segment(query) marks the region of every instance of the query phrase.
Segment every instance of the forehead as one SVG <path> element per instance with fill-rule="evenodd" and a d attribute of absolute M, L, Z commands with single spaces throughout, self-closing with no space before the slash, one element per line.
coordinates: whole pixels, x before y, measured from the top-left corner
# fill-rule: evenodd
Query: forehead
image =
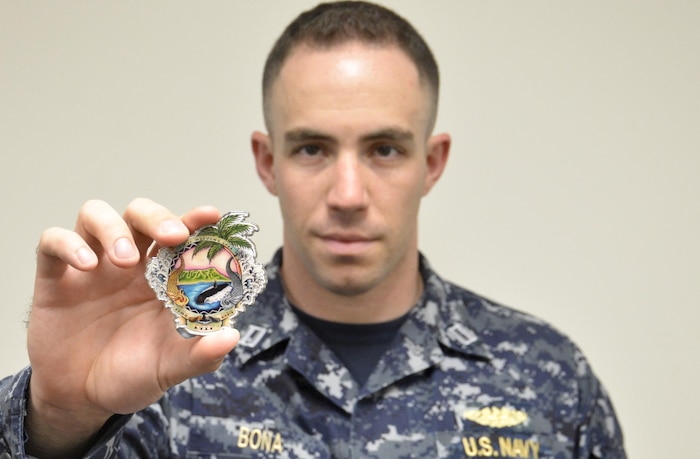
<path fill-rule="evenodd" d="M 412 123 L 426 121 L 429 108 L 429 90 L 423 82 L 415 65 L 402 50 L 395 46 L 373 46 L 357 42 L 350 42 L 335 47 L 319 49 L 301 45 L 291 52 L 271 88 L 270 115 L 274 127 L 280 127 L 280 123 L 289 129 L 289 123 L 307 123 L 333 119 L 340 116 L 349 120 L 358 117 L 365 117 L 369 123 L 374 118 L 389 117 L 396 123 Z"/>

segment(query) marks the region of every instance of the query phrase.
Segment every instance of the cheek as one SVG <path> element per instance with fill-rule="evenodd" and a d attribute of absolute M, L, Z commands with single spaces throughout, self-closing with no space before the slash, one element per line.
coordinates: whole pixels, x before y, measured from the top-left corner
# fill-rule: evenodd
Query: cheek
<path fill-rule="evenodd" d="M 415 165 L 412 170 L 408 171 L 396 179 L 393 188 L 397 194 L 395 198 L 396 202 L 401 202 L 410 209 L 416 209 L 425 192 L 425 170 Z"/>
<path fill-rule="evenodd" d="M 397 226 L 397 231 L 405 232 L 410 227 L 415 226 L 420 202 L 423 194 L 423 182 L 417 177 L 411 180 L 395 181 L 384 189 L 384 192 L 379 194 L 379 202 L 380 212 L 387 218 L 391 220 L 393 226 Z"/>
<path fill-rule="evenodd" d="M 281 209 L 286 221 L 295 221 L 301 223 L 308 220 L 309 215 L 319 199 L 320 193 L 310 186 L 311 180 L 295 180 L 287 174 L 284 179 L 278 180 L 277 185 L 278 197 Z"/>

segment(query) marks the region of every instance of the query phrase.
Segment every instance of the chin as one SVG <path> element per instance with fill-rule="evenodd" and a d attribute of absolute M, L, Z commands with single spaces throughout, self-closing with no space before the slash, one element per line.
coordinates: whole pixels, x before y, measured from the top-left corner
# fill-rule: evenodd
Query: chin
<path fill-rule="evenodd" d="M 329 285 L 326 287 L 330 292 L 338 296 L 347 297 L 355 297 L 360 296 L 366 293 L 371 290 L 372 286 L 366 284 L 352 283 L 354 284 L 347 283 L 349 284 L 337 285 L 339 284 Z"/>
<path fill-rule="evenodd" d="M 337 295 L 349 297 L 361 295 L 371 290 L 379 284 L 379 280 L 373 276 L 369 275 L 368 268 L 356 268 L 351 270 L 335 269 L 326 270 L 317 277 L 319 284 L 332 293 Z"/>

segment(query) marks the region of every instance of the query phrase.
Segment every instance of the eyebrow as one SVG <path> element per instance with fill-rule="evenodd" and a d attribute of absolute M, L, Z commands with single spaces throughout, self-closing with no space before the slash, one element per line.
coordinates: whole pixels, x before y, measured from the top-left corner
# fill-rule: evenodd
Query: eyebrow
<path fill-rule="evenodd" d="M 382 129 L 370 133 L 361 137 L 363 141 L 382 140 L 389 140 L 398 142 L 402 142 L 413 141 L 414 137 L 413 133 L 410 131 L 398 128 L 388 128 Z"/>
<path fill-rule="evenodd" d="M 317 131 L 310 129 L 302 128 L 286 132 L 284 136 L 286 142 L 302 142 L 312 140 L 320 140 L 327 141 L 332 140 L 332 137 L 319 131 Z"/>
<path fill-rule="evenodd" d="M 414 136 L 411 131 L 398 128 L 389 127 L 368 133 L 361 137 L 361 141 L 365 142 L 379 140 L 388 140 L 400 142 L 414 141 Z M 334 137 L 323 132 L 305 128 L 300 128 L 289 131 L 285 133 L 285 141 L 290 142 L 301 142 L 313 140 L 320 141 L 334 141 Z"/>

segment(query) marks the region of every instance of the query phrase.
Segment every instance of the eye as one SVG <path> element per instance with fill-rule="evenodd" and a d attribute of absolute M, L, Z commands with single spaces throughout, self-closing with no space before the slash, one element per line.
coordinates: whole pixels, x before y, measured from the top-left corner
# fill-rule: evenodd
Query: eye
<path fill-rule="evenodd" d="M 310 144 L 312 145 L 304 145 L 296 149 L 295 153 L 303 156 L 312 157 L 319 156 L 322 152 L 321 146 Z"/>
<path fill-rule="evenodd" d="M 391 158 L 398 155 L 402 152 L 392 145 L 388 144 L 383 144 L 378 146 L 374 150 L 374 154 L 381 158 Z"/>

